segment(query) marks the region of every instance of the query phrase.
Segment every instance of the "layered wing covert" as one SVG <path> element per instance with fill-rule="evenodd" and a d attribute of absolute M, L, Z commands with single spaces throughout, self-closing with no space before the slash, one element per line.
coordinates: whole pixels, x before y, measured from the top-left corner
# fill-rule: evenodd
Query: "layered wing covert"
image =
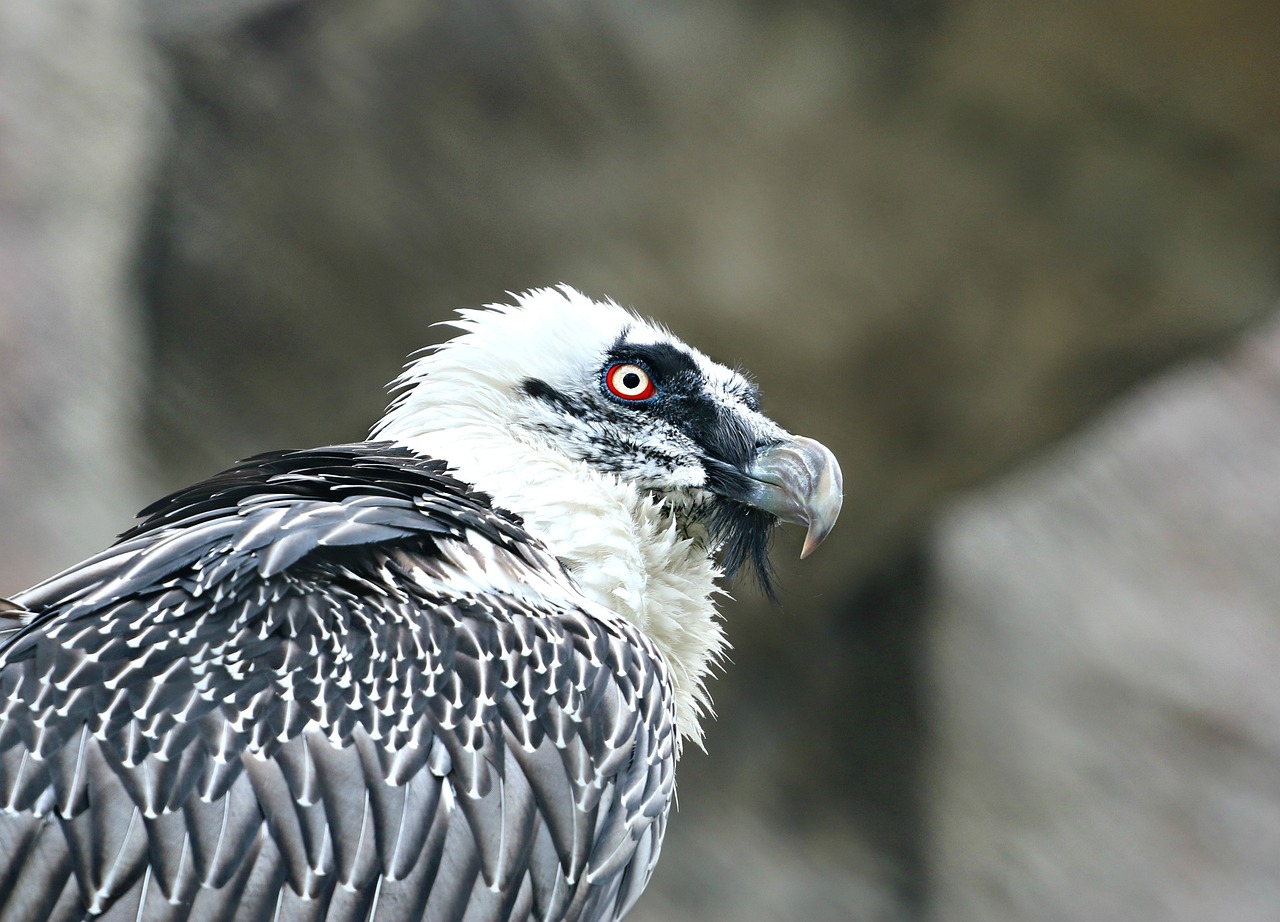
<path fill-rule="evenodd" d="M 636 628 L 584 600 L 562 568 L 510 517 L 445 473 L 444 466 L 388 445 L 365 444 L 261 456 L 147 509 L 147 519 L 110 549 L 14 599 L 32 615 L 0 649 L 0 922 L 30 919 L 526 920 L 616 920 L 638 896 L 654 866 L 672 793 L 675 744 L 669 681 L 657 653 Z"/>

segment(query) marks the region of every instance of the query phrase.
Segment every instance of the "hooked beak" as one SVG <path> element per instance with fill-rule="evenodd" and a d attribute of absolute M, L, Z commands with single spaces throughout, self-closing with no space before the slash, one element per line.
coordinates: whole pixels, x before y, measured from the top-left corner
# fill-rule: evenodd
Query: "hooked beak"
<path fill-rule="evenodd" d="M 751 484 L 751 492 L 747 502 L 788 522 L 805 525 L 807 530 L 801 558 L 806 557 L 822 543 L 834 526 L 842 506 L 842 475 L 838 462 L 831 451 L 815 440 L 799 436 L 792 436 L 785 440 L 762 450 L 746 472 Z"/>

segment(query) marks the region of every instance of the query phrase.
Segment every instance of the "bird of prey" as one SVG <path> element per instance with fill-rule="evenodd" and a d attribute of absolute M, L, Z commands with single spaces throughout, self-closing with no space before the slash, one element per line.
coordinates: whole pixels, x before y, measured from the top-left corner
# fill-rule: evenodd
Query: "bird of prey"
<path fill-rule="evenodd" d="M 414 359 L 396 383 L 397 396 L 367 442 L 259 455 L 152 505 L 112 547 L 20 594 L 0 614 L 0 715 L 0 922 L 27 920 L 428 920 L 436 922 L 621 919 L 647 884 L 658 857 L 683 742 L 698 742 L 708 704 L 704 681 L 726 645 L 714 606 L 720 576 L 748 564 L 767 585 L 767 544 L 778 519 L 807 526 L 806 554 L 829 533 L 841 505 L 840 469 L 829 450 L 766 419 L 751 382 L 613 302 L 598 302 L 568 288 L 533 290 L 506 304 L 459 312 L 456 337 Z"/>

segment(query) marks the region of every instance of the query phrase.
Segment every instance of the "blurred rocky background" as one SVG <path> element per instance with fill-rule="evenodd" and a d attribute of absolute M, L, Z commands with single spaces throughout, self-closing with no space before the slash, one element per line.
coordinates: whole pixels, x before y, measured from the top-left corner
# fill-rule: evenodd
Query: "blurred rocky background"
<path fill-rule="evenodd" d="M 719 715 L 704 753 L 687 754 L 663 863 L 634 916 L 640 922 L 815 920 L 1265 920 L 1280 916 L 1280 327 L 1280 12 L 1270 0 L 1067 0 L 1051 5 L 979 0 L 634 3 L 621 0 L 6 0 L 0 4 L 0 595 L 100 548 L 144 500 L 259 450 L 358 439 L 385 405 L 384 384 L 453 308 L 504 299 L 503 292 L 565 281 L 660 317 L 710 353 L 753 370 L 775 418 L 832 446 L 843 462 L 848 496 L 840 529 L 801 566 L 796 534 L 779 537 L 783 608 L 770 610 L 745 583 L 727 612 L 736 653 L 715 689 Z"/>

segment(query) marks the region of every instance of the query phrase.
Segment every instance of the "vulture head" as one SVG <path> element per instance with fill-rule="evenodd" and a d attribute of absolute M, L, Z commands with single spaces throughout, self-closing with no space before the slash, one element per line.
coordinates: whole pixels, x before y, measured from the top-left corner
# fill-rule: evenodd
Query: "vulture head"
<path fill-rule="evenodd" d="M 463 311 L 453 325 L 461 334 L 415 359 L 395 384 L 399 396 L 372 434 L 446 461 L 497 504 L 518 514 L 596 600 L 632 619 L 658 641 L 701 702 L 701 676 L 724 645 L 711 601 L 717 576 L 750 566 L 769 595 L 768 547 L 778 521 L 798 523 L 807 529 L 803 556 L 814 549 L 832 529 L 841 505 L 841 473 L 833 454 L 817 441 L 791 434 L 761 412 L 758 389 L 744 374 L 715 362 L 662 327 L 610 301 L 595 301 L 567 287 L 529 291 L 510 304 Z"/>

